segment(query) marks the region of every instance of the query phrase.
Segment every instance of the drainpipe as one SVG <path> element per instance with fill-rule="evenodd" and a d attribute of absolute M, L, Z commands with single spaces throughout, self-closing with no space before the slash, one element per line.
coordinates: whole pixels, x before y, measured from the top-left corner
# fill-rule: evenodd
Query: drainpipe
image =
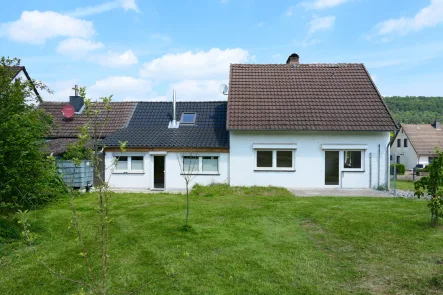
<path fill-rule="evenodd" d="M 378 171 L 377 176 L 378 178 L 377 182 L 378 186 L 377 184 L 377 189 L 379 189 L 380 185 L 380 156 L 381 148 L 379 143 L 378 148 L 378 160 L 377 167 Z"/>

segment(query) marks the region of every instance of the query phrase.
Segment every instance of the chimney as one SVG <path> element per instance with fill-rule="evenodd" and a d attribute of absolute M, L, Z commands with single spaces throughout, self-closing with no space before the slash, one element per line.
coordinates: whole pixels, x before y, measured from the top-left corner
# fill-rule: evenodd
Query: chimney
<path fill-rule="evenodd" d="M 176 117 L 176 92 L 174 88 L 173 93 L 173 112 L 172 119 L 169 123 L 168 128 L 178 128 L 179 126 L 179 122 L 177 122 Z"/>
<path fill-rule="evenodd" d="M 292 54 L 291 54 L 288 58 L 286 62 L 286 64 L 297 65 L 299 64 L 299 55 L 295 53 L 294 53 Z"/>
<path fill-rule="evenodd" d="M 80 113 L 84 105 L 84 98 L 78 95 L 78 89 L 79 91 L 78 85 L 74 85 L 76 86 L 72 89 L 75 91 L 75 95 L 69 97 L 70 100 L 70 104 L 74 107 L 75 113 Z"/>
<path fill-rule="evenodd" d="M 436 130 L 441 130 L 440 122 L 436 121 L 434 121 L 434 126 Z"/>
<path fill-rule="evenodd" d="M 176 92 L 174 88 L 173 93 L 173 124 L 175 127 L 176 123 Z"/>

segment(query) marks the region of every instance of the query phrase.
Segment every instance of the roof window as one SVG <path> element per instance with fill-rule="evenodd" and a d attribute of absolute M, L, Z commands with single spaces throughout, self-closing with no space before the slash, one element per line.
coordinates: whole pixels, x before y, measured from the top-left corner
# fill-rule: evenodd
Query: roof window
<path fill-rule="evenodd" d="M 195 113 L 185 112 L 187 113 L 182 113 L 180 123 L 183 124 L 195 124 L 196 117 L 196 113 Z"/>

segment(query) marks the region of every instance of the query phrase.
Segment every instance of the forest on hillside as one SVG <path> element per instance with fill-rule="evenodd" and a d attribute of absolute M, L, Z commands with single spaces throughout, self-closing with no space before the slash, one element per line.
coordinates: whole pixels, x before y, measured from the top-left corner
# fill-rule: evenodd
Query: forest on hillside
<path fill-rule="evenodd" d="M 432 124 L 435 120 L 443 122 L 443 97 L 418 97 L 408 96 L 404 97 L 395 96 L 391 97 L 385 97 L 384 100 L 391 112 L 396 122 L 408 124 Z"/>

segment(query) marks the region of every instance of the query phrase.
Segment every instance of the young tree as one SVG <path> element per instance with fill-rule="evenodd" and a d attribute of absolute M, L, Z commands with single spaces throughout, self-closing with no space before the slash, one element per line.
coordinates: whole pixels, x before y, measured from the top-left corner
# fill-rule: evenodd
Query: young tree
<path fill-rule="evenodd" d="M 109 214 L 109 202 L 111 195 L 108 184 L 109 180 L 103 179 L 102 174 L 99 168 L 102 160 L 100 155 L 104 147 L 101 143 L 104 127 L 109 123 L 112 97 L 101 97 L 98 102 L 93 102 L 87 98 L 85 88 L 80 88 L 80 96 L 85 97 L 85 109 L 83 111 L 87 118 L 87 122 L 81 127 L 81 131 L 78 137 L 79 141 L 69 147 L 69 156 L 67 156 L 74 164 L 78 165 L 84 160 L 90 160 L 92 164 L 93 170 L 98 181 L 94 186 L 96 192 L 97 204 L 95 208 L 98 215 L 97 229 L 98 237 L 98 253 L 94 255 L 93 246 L 86 247 L 85 236 L 81 226 L 81 220 L 77 210 L 75 202 L 80 193 L 69 186 L 65 185 L 65 190 L 69 194 L 72 214 L 72 220 L 71 227 L 75 232 L 80 249 L 80 255 L 85 264 L 85 278 L 82 280 L 75 280 L 61 274 L 57 271 L 48 266 L 37 256 L 40 261 L 46 268 L 51 273 L 61 279 L 69 281 L 78 284 L 93 294 L 109 294 L 113 291 L 110 287 L 110 279 L 108 275 L 110 251 L 109 242 L 109 225 L 111 222 L 111 218 Z M 36 251 L 33 245 L 34 238 L 29 229 L 26 212 L 19 212 L 20 220 L 23 227 L 23 233 L 30 246 Z M 120 143 L 121 152 L 125 151 L 125 147 L 126 143 Z M 105 169 L 112 169 L 116 164 L 117 159 L 110 167 L 105 167 Z M 94 265 L 98 260 L 100 265 Z M 61 176 L 59 182 L 63 182 Z"/>
<path fill-rule="evenodd" d="M 46 202 L 59 194 L 54 163 L 47 157 L 45 137 L 49 134 L 52 120 L 44 111 L 35 108 L 31 103 L 41 101 L 40 97 L 35 95 L 35 89 L 42 91 L 51 91 L 43 84 L 35 80 L 31 81 L 14 78 L 20 69 L 20 59 L 9 59 L 2 57 L 0 61 L 0 188 L 0 209 L 29 208 Z"/>
<path fill-rule="evenodd" d="M 428 206 L 431 212 L 431 225 L 436 227 L 439 223 L 439 219 L 443 217 L 443 157 L 443 151 L 436 150 L 438 157 L 433 160 L 427 167 L 429 171 L 429 176 L 422 177 L 421 179 L 415 182 L 415 195 L 419 198 L 424 196 L 424 190 L 427 190 L 427 192 L 431 197 Z"/>
<path fill-rule="evenodd" d="M 190 203 L 189 196 L 189 187 L 190 183 L 194 180 L 198 173 L 200 168 L 199 165 L 199 158 L 196 154 L 192 152 L 187 153 L 177 154 L 177 159 L 180 169 L 180 173 L 183 178 L 185 182 L 186 190 L 186 222 L 184 228 L 186 230 L 190 229 L 189 220 Z"/>

